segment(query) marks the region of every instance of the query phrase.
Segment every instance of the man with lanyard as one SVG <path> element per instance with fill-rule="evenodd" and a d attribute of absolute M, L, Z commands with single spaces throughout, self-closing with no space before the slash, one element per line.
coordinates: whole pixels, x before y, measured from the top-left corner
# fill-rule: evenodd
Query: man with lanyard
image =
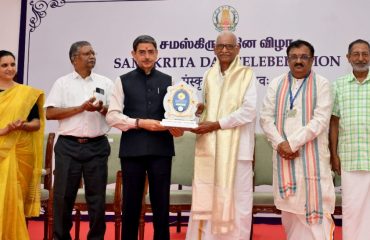
<path fill-rule="evenodd" d="M 370 119 L 369 115 L 370 103 L 370 76 L 369 72 L 370 58 L 370 47 L 368 42 L 362 39 L 358 39 L 350 44 L 348 49 L 347 58 L 353 69 L 352 72 L 336 80 L 333 87 L 334 97 L 334 105 L 330 125 L 330 146 L 332 166 L 333 170 L 341 175 L 342 191 L 343 227 L 343 240 L 362 240 L 369 239 L 370 233 L 370 143 Z"/>
<path fill-rule="evenodd" d="M 254 135 L 256 112 L 256 80 L 252 69 L 241 64 L 239 57 L 240 47 L 237 43 L 237 38 L 233 33 L 225 31 L 220 33 L 217 38 L 214 50 L 217 60 L 213 67 L 204 74 L 203 95 L 203 104 L 198 109 L 201 113 L 199 127 L 193 130 L 197 135 L 195 155 L 192 205 L 191 216 L 187 233 L 186 239 L 225 240 L 250 239 L 253 194 L 252 196 L 253 170 L 252 164 L 254 147 Z"/>
<path fill-rule="evenodd" d="M 263 130 L 273 147 L 273 184 L 274 200 L 276 207 L 282 211 L 282 223 L 289 240 L 304 239 L 310 240 L 312 239 L 319 240 L 332 239 L 334 224 L 330 214 L 334 211 L 335 195 L 330 164 L 330 156 L 328 146 L 328 129 L 332 103 L 330 85 L 329 81 L 311 70 L 314 59 L 314 47 L 309 43 L 302 40 L 292 41 L 287 50 L 287 55 L 290 72 L 274 79 L 269 86 L 262 106 L 260 123 Z"/>
<path fill-rule="evenodd" d="M 88 205 L 88 211 L 90 222 L 90 230 L 86 239 L 104 239 L 105 229 L 105 197 L 107 178 L 107 162 L 110 151 L 110 146 L 105 135 L 109 130 L 105 117 L 107 111 L 108 99 L 113 84 L 110 79 L 92 72 L 96 62 L 95 53 L 90 43 L 85 41 L 73 43 L 68 54 L 75 71 L 58 79 L 53 86 L 45 104 L 47 120 L 59 120 L 59 127 L 58 131 L 59 137 L 55 145 L 55 174 L 53 204 L 54 225 L 53 230 L 54 239 L 71 239 L 70 232 L 72 225 L 72 211 L 82 175 L 84 180 L 86 201 Z"/>

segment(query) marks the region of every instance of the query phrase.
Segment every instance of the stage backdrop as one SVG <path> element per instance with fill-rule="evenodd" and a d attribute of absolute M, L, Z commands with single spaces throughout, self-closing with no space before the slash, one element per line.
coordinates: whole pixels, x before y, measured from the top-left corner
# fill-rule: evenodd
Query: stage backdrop
<path fill-rule="evenodd" d="M 115 80 L 118 76 L 134 69 L 135 64 L 131 56 L 132 42 L 138 35 L 145 34 L 151 35 L 158 41 L 159 58 L 157 64 L 158 69 L 173 76 L 174 82 L 183 81 L 200 91 L 203 73 L 214 63 L 213 45 L 217 34 L 223 29 L 234 31 L 241 46 L 240 56 L 243 63 L 253 68 L 258 80 L 258 107 L 260 108 L 268 84 L 276 76 L 288 71 L 286 60 L 286 46 L 294 39 L 305 39 L 314 45 L 316 54 L 314 71 L 332 80 L 351 70 L 345 56 L 349 43 L 357 38 L 370 39 L 370 28 L 366 26 L 370 4 L 369 0 L 310 0 L 235 0 L 231 1 L 211 0 L 173 0 L 155 1 L 85 0 L 27 0 L 26 5 L 24 31 L 25 41 L 23 83 L 45 90 L 47 95 L 55 79 L 73 70 L 68 56 L 69 47 L 74 41 L 89 40 L 97 53 L 97 63 L 94 71 Z M 48 131 L 56 131 L 56 123 L 48 122 Z M 261 130 L 257 125 L 257 131 Z"/>

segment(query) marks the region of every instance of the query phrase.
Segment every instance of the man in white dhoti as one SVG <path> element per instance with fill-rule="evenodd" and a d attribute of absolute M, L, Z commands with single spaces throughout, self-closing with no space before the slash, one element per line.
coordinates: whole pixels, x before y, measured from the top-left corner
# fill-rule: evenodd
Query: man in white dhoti
<path fill-rule="evenodd" d="M 331 172 L 330 157 L 328 146 L 328 128 L 332 105 L 331 91 L 329 81 L 311 70 L 314 59 L 314 47 L 309 43 L 302 40 L 292 41 L 287 50 L 287 54 L 290 71 L 274 79 L 269 85 L 262 109 L 260 123 L 263 130 L 273 147 L 273 184 L 274 200 L 276 207 L 282 211 L 282 221 L 288 240 L 309 240 L 313 239 L 318 240 L 332 239 L 334 226 L 331 216 L 333 212 L 335 203 L 335 194 Z"/>
<path fill-rule="evenodd" d="M 338 79 L 334 83 L 334 105 L 330 125 L 330 146 L 332 166 L 333 170 L 342 175 L 341 179 L 342 187 L 343 232 L 343 240 L 366 240 L 370 238 L 370 111 L 370 76 L 369 72 L 370 58 L 370 47 L 369 42 L 359 39 L 350 44 L 348 49 L 347 58 L 353 69 L 352 72 Z"/>
<path fill-rule="evenodd" d="M 240 48 L 235 35 L 230 32 L 222 32 L 217 38 L 214 50 L 217 60 L 213 67 L 205 73 L 203 86 L 204 108 L 198 129 L 193 130 L 197 135 L 195 158 L 195 169 L 193 185 L 192 209 L 186 239 L 191 240 L 197 239 L 216 240 L 248 240 L 250 235 L 252 208 L 252 164 L 254 145 L 254 134 L 256 111 L 256 81 L 253 71 L 248 67 L 241 65 L 238 55 Z"/>

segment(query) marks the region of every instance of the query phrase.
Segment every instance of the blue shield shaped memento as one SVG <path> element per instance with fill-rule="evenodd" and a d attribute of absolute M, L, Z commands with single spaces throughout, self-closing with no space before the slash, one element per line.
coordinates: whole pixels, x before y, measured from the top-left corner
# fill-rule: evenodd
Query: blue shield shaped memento
<path fill-rule="evenodd" d="M 172 102 L 173 104 L 173 108 L 178 112 L 184 112 L 188 109 L 190 102 L 190 97 L 188 92 L 183 89 L 178 89 L 173 96 Z"/>

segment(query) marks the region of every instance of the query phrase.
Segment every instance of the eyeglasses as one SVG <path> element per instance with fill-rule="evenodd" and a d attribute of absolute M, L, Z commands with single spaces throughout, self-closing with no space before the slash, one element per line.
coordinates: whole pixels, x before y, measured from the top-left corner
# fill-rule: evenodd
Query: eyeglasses
<path fill-rule="evenodd" d="M 227 50 L 231 50 L 235 48 L 237 46 L 233 44 L 216 44 L 215 46 L 215 50 L 220 51 L 222 51 L 225 47 L 226 49 Z"/>
<path fill-rule="evenodd" d="M 301 61 L 309 61 L 312 57 L 308 55 L 302 55 L 300 56 L 296 55 L 292 55 L 288 56 L 288 59 L 291 61 L 298 61 L 299 58 Z"/>

